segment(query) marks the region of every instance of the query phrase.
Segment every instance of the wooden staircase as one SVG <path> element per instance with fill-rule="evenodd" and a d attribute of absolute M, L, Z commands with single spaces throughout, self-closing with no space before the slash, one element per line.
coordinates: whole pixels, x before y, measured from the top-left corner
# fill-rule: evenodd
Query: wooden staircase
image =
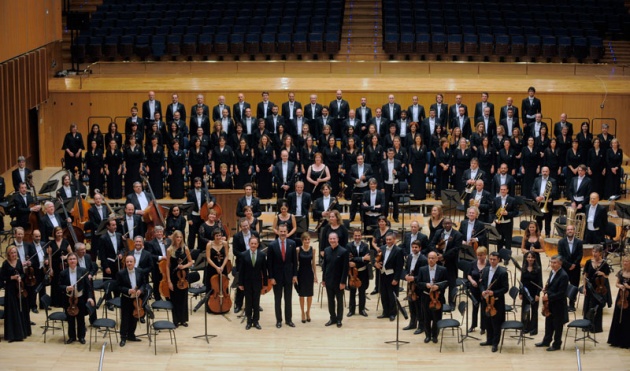
<path fill-rule="evenodd" d="M 382 49 L 382 2 L 379 0 L 346 0 L 343 24 L 341 35 L 341 49 L 334 59 L 340 61 L 356 61 L 363 60 L 368 61 L 389 59 Z"/>
<path fill-rule="evenodd" d="M 600 63 L 623 65 L 630 65 L 630 41 L 620 40 L 604 40 L 604 56 L 600 59 Z"/>

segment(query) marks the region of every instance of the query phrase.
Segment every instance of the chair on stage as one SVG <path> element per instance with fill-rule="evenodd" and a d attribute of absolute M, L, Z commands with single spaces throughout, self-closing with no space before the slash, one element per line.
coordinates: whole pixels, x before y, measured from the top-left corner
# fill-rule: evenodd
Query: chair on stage
<path fill-rule="evenodd" d="M 157 356 L 157 336 L 160 332 L 164 331 L 168 331 L 172 345 L 174 342 L 176 353 L 178 353 L 175 331 L 176 327 L 174 323 L 166 320 L 155 321 L 155 316 L 152 308 L 145 306 L 148 327 L 150 331 L 148 335 L 149 341 L 154 343 L 154 352 Z M 154 335 L 152 340 L 151 335 Z"/>
<path fill-rule="evenodd" d="M 583 352 L 586 353 L 586 341 L 588 340 L 593 342 L 595 347 L 598 342 L 596 339 L 596 334 L 591 332 L 593 319 L 598 308 L 598 306 L 589 309 L 583 319 L 577 319 L 571 322 L 567 325 L 567 329 L 564 340 L 563 349 L 564 350 L 566 346 L 566 341 L 569 334 L 570 330 L 574 330 L 573 338 L 575 343 L 581 340 L 583 341 Z M 582 337 L 578 337 L 578 330 L 580 330 L 584 333 Z"/>
<path fill-rule="evenodd" d="M 461 301 L 457 307 L 459 312 L 462 317 L 462 323 L 458 320 L 450 318 L 451 319 L 443 319 L 437 322 L 437 327 L 440 334 L 440 353 L 442 350 L 444 335 L 444 331 L 448 329 L 457 330 L 457 336 L 447 336 L 449 337 L 456 338 L 458 343 L 461 343 L 462 351 L 464 353 L 464 345 L 462 339 L 463 335 L 461 327 L 463 321 L 466 314 L 467 305 L 465 301 Z M 425 329 L 426 332 L 429 329 Z"/>
<path fill-rule="evenodd" d="M 61 323 L 61 327 L 63 336 L 64 344 L 66 340 L 65 331 L 65 322 L 67 322 L 67 316 L 64 311 L 49 313 L 52 298 L 48 294 L 41 296 L 40 301 L 44 307 L 46 318 L 45 325 L 43 326 L 44 330 L 43 332 L 45 344 L 47 340 L 47 330 L 52 329 L 54 335 L 54 330 L 59 328 L 54 326 L 57 323 Z"/>
<path fill-rule="evenodd" d="M 116 328 L 116 323 L 113 319 L 103 318 L 98 318 L 90 325 L 89 340 L 89 349 L 91 352 L 92 344 L 93 337 L 96 344 L 98 333 L 100 332 L 104 332 L 103 338 L 104 337 L 109 335 L 110 351 L 113 352 L 113 345 L 111 335 L 112 331 L 116 337 L 116 343 L 118 343 L 118 338 Z M 89 316 L 96 312 L 97 308 L 91 305 L 87 304 Z"/>

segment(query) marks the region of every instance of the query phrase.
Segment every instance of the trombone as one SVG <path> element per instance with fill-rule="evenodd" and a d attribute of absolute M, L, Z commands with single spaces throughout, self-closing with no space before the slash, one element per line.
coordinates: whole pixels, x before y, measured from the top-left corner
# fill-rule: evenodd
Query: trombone
<path fill-rule="evenodd" d="M 548 204 L 548 202 L 551 196 L 553 185 L 551 181 L 552 180 L 548 180 L 546 184 L 545 190 L 543 194 L 544 200 L 543 204 L 538 206 L 541 207 L 541 212 L 545 213 L 549 213 Z"/>
<path fill-rule="evenodd" d="M 467 194 L 471 194 L 474 189 L 475 189 L 476 181 L 480 179 L 481 179 L 482 174 L 480 169 L 479 168 L 476 176 L 473 180 L 475 181 L 472 184 L 466 185 L 464 192 L 460 195 L 460 199 L 462 200 L 462 204 L 465 204 L 464 197 Z"/>

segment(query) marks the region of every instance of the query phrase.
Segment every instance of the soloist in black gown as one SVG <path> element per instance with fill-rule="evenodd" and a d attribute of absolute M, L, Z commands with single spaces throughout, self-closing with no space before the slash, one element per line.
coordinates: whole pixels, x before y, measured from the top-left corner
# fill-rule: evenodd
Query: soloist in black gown
<path fill-rule="evenodd" d="M 300 297 L 313 297 L 314 288 L 313 290 L 314 283 L 314 273 L 312 268 L 313 252 L 313 248 L 309 248 L 307 252 L 300 247 L 298 258 L 299 262 L 297 276 L 298 274 L 298 279 L 297 292 Z"/>

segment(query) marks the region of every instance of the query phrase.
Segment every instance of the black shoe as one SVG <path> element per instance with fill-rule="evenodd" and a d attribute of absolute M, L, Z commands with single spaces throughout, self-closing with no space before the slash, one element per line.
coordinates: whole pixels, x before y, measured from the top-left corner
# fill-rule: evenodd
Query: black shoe
<path fill-rule="evenodd" d="M 425 343 L 429 343 L 431 341 L 431 337 L 425 337 L 424 342 Z"/>
<path fill-rule="evenodd" d="M 83 338 L 81 338 L 80 340 L 79 338 L 79 342 L 84 345 L 86 344 L 86 340 Z"/>
<path fill-rule="evenodd" d="M 415 330 L 416 328 L 416 326 L 409 325 L 405 327 L 401 330 Z"/>
<path fill-rule="evenodd" d="M 399 223 L 399 219 L 398 218 L 394 218 L 394 222 L 397 223 Z"/>
<path fill-rule="evenodd" d="M 418 335 L 423 333 L 425 331 L 421 328 L 419 328 L 414 331 L 414 335 Z"/>
<path fill-rule="evenodd" d="M 144 324 L 145 323 L 147 322 L 145 321 L 144 317 L 143 317 L 139 319 L 140 323 Z"/>
<path fill-rule="evenodd" d="M 71 344 L 77 340 L 73 338 L 70 338 L 66 340 L 65 344 Z"/>
<path fill-rule="evenodd" d="M 437 337 L 433 337 L 432 339 L 433 343 L 438 343 L 438 338 Z"/>
<path fill-rule="evenodd" d="M 531 331 L 529 334 L 529 335 L 534 336 L 536 336 L 538 333 L 538 331 Z"/>
<path fill-rule="evenodd" d="M 276 325 L 277 328 L 281 328 L 282 326 L 282 322 L 277 322 Z"/>
<path fill-rule="evenodd" d="M 376 317 L 379 319 L 386 318 L 387 318 L 390 316 L 383 314 L 380 315 Z"/>
<path fill-rule="evenodd" d="M 474 332 L 476 328 L 477 327 L 472 326 L 474 327 L 470 327 L 468 331 L 469 332 Z"/>
<path fill-rule="evenodd" d="M 287 326 L 291 327 L 295 327 L 295 325 L 292 321 L 288 321 L 286 322 Z"/>
<path fill-rule="evenodd" d="M 252 326 L 252 325 L 251 323 L 247 323 L 245 328 L 246 330 L 250 330 Z"/>
<path fill-rule="evenodd" d="M 259 323 L 257 322 L 255 322 L 254 325 L 255 328 L 259 330 L 261 330 L 261 327 Z"/>
<path fill-rule="evenodd" d="M 492 352 L 496 352 L 498 351 L 498 347 L 495 345 L 493 345 L 492 348 Z"/>
<path fill-rule="evenodd" d="M 124 340 L 121 340 L 119 345 L 121 346 L 119 347 L 124 347 L 126 343 L 126 340 L 122 339 Z"/>
<path fill-rule="evenodd" d="M 240 307 L 235 307 L 234 309 L 234 313 L 238 313 L 240 312 L 242 308 Z"/>
<path fill-rule="evenodd" d="M 352 311 L 347 313 L 347 317 L 350 317 L 354 315 L 355 313 Z"/>
<path fill-rule="evenodd" d="M 341 321 L 337 321 L 337 326 L 338 328 L 342 327 L 342 322 Z"/>
<path fill-rule="evenodd" d="M 482 342 L 478 345 L 483 346 L 492 346 L 492 343 L 491 343 L 487 341 L 483 342 Z"/>
<path fill-rule="evenodd" d="M 263 310 L 263 308 L 261 307 L 259 307 L 259 311 L 262 312 Z"/>
<path fill-rule="evenodd" d="M 394 321 L 396 318 L 396 316 L 392 316 L 394 315 L 390 316 L 389 317 L 390 321 Z"/>
<path fill-rule="evenodd" d="M 188 323 L 181 323 L 182 326 L 187 327 L 188 327 Z"/>
<path fill-rule="evenodd" d="M 480 335 L 484 335 L 486 333 L 485 329 L 483 329 L 480 331 Z"/>
<path fill-rule="evenodd" d="M 334 324 L 335 322 L 331 320 L 330 320 L 324 325 L 326 326 L 330 326 Z"/>
<path fill-rule="evenodd" d="M 549 344 L 542 342 L 538 343 L 537 344 L 536 342 L 535 347 L 548 347 L 549 345 Z"/>
<path fill-rule="evenodd" d="M 560 347 L 555 347 L 551 346 L 547 348 L 546 351 L 548 351 L 548 352 L 560 350 Z"/>
<path fill-rule="evenodd" d="M 378 294 L 378 290 L 374 289 L 376 290 L 373 290 L 370 294 L 370 295 L 374 295 Z"/>
<path fill-rule="evenodd" d="M 141 339 L 137 338 L 138 337 L 134 337 L 132 338 L 128 338 L 127 341 L 137 342 L 141 342 Z"/>
<path fill-rule="evenodd" d="M 365 317 L 368 317 L 368 315 L 366 311 L 364 310 L 362 310 L 358 313 L 361 315 Z"/>
<path fill-rule="evenodd" d="M 37 314 L 40 312 L 38 311 L 37 307 L 35 307 L 31 309 L 32 313 Z"/>

